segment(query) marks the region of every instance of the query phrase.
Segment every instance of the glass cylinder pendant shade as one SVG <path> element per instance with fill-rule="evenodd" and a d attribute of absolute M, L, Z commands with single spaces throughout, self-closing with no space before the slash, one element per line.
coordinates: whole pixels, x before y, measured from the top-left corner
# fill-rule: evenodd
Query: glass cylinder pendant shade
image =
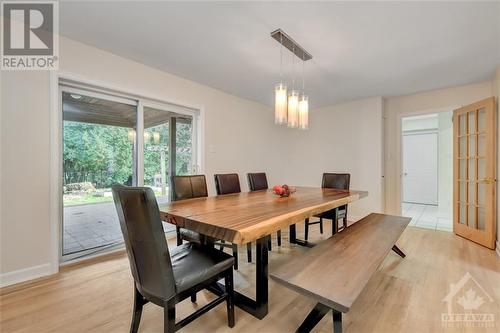
<path fill-rule="evenodd" d="M 299 122 L 299 128 L 302 129 L 308 129 L 308 112 L 309 108 L 308 101 L 308 96 L 304 95 L 302 95 L 299 102 L 298 106 Z"/>
<path fill-rule="evenodd" d="M 299 119 L 298 109 L 299 105 L 299 95 L 298 91 L 294 90 L 292 90 L 289 95 L 288 98 L 288 127 L 292 128 L 296 128 L 298 127 Z"/>
<path fill-rule="evenodd" d="M 287 124 L 287 86 L 282 83 L 275 85 L 275 124 Z"/>

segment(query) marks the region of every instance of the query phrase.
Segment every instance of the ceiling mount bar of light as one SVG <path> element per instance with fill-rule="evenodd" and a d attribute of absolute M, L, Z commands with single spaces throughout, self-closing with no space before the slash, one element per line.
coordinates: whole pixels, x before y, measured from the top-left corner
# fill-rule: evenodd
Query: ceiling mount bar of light
<path fill-rule="evenodd" d="M 281 29 L 278 29 L 270 33 L 272 37 L 279 42 L 290 51 L 296 55 L 300 59 L 303 61 L 307 61 L 313 59 L 312 55 L 308 52 Z"/>

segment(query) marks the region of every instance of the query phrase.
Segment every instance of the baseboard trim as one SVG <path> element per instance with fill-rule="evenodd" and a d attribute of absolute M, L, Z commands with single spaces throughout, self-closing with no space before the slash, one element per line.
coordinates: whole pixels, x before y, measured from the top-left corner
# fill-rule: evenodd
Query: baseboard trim
<path fill-rule="evenodd" d="M 500 257 L 500 240 L 497 240 L 496 243 L 496 248 L 495 250 L 498 256 Z"/>
<path fill-rule="evenodd" d="M 0 274 L 0 288 L 38 278 L 50 275 L 55 273 L 51 263 L 47 263 L 39 265 L 6 273 Z"/>

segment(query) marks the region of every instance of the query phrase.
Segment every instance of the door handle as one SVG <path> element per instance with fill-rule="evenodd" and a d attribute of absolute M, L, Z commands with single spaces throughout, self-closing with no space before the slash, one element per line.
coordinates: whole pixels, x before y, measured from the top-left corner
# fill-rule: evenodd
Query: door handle
<path fill-rule="evenodd" d="M 482 179 L 481 178 L 480 182 L 486 184 L 492 184 L 496 183 L 496 179 L 486 178 Z"/>

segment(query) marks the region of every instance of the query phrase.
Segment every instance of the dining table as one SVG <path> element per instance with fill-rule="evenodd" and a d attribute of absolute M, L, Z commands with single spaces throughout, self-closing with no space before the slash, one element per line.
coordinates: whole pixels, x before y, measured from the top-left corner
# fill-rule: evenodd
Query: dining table
<path fill-rule="evenodd" d="M 182 228 L 186 228 L 207 236 L 235 244 L 245 244 L 255 241 L 256 245 L 256 281 L 255 300 L 235 290 L 235 305 L 261 320 L 268 314 L 268 241 L 271 234 L 288 227 L 290 243 L 310 247 L 315 244 L 296 238 L 296 224 L 316 215 L 322 213 L 323 218 L 329 218 L 333 221 L 332 226 L 332 235 L 336 233 L 337 216 L 338 208 L 367 196 L 368 192 L 364 191 L 309 187 L 295 187 L 295 192 L 288 197 L 281 197 L 276 195 L 270 190 L 255 191 L 175 201 L 160 205 L 160 215 L 162 220 Z M 218 295 L 225 292 L 224 285 L 217 282 L 210 290 Z"/>

